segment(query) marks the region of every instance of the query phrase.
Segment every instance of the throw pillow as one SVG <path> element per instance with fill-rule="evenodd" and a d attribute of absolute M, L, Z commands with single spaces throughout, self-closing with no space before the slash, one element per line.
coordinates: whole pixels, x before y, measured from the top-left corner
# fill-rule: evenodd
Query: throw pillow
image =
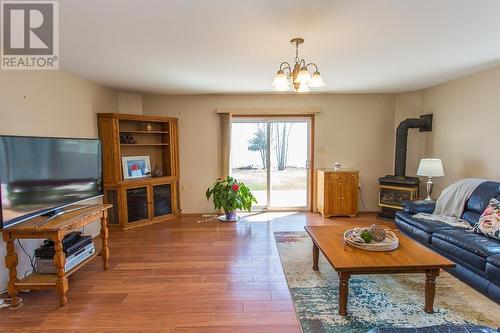
<path fill-rule="evenodd" d="M 500 240 L 500 202 L 494 198 L 492 198 L 489 203 L 489 204 L 482 214 L 478 222 L 474 227 L 474 231 L 477 233 L 481 233 L 487 236 L 495 239 Z"/>

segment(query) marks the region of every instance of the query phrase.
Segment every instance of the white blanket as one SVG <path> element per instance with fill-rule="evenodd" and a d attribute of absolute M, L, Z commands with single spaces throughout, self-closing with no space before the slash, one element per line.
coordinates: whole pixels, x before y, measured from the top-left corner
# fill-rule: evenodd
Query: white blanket
<path fill-rule="evenodd" d="M 478 185 L 486 181 L 485 179 L 472 178 L 468 178 L 459 181 L 445 188 L 437 200 L 435 209 L 433 214 L 421 213 L 415 214 L 413 217 L 426 220 L 437 221 L 443 222 L 458 227 L 468 229 L 472 229 L 472 226 L 466 221 L 459 218 L 462 216 L 464 208 L 466 202 Z"/>

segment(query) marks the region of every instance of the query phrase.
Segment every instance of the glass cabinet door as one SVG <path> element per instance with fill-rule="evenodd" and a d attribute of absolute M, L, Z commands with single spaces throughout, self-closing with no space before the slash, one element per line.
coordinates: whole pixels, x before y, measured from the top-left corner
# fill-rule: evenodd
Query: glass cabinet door
<path fill-rule="evenodd" d="M 161 185 L 152 185 L 153 209 L 153 217 L 158 217 L 172 213 L 172 184 L 163 184 Z"/>
<path fill-rule="evenodd" d="M 126 190 L 127 210 L 127 223 L 135 222 L 149 219 L 148 208 L 148 189 L 145 185 L 144 187 L 132 188 Z"/>

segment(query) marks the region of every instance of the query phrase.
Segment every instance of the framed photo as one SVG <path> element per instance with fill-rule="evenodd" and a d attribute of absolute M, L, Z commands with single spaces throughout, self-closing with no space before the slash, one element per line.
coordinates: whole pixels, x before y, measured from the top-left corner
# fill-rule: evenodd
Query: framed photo
<path fill-rule="evenodd" d="M 151 176 L 150 156 L 128 156 L 126 157 L 122 157 L 122 164 L 124 179 L 128 179 L 146 177 Z"/>

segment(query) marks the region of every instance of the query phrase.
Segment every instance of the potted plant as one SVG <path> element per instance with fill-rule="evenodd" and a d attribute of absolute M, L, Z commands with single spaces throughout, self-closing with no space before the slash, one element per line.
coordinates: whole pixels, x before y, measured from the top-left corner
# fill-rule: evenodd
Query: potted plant
<path fill-rule="evenodd" d="M 236 213 L 238 209 L 250 212 L 253 203 L 257 203 L 256 199 L 245 184 L 236 180 L 232 177 L 229 176 L 224 179 L 220 178 L 210 187 L 206 190 L 206 196 L 208 201 L 212 196 L 213 198 L 214 205 L 217 210 L 223 209 L 226 217 L 226 221 L 236 221 L 237 218 Z"/>

